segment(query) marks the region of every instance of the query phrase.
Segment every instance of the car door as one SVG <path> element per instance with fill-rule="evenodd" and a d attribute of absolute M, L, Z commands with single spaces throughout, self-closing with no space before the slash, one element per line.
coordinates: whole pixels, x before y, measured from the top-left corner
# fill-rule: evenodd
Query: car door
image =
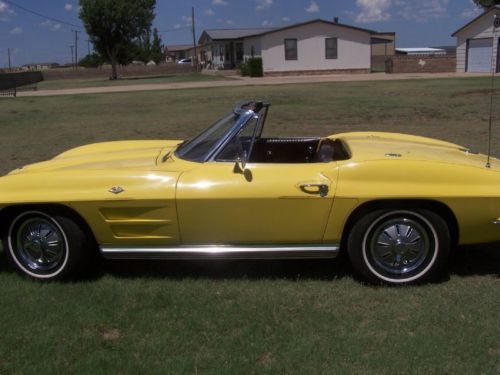
<path fill-rule="evenodd" d="M 196 168 L 182 174 L 178 182 L 176 197 L 181 243 L 186 244 L 275 244 L 283 243 L 304 244 L 321 243 L 329 216 L 334 196 L 337 177 L 337 166 L 335 162 L 327 163 L 276 164 L 258 163 L 248 163 L 242 171 L 235 162 L 218 162 L 214 161 L 201 164 Z"/>

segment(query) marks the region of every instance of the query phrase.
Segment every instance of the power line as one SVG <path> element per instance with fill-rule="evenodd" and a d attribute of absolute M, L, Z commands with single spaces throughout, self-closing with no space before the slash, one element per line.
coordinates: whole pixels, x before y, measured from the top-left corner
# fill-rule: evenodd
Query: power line
<path fill-rule="evenodd" d="M 56 18 L 44 15 L 38 12 L 24 7 L 10 0 L 2 0 L 2 1 L 22 10 L 29 13 L 33 14 L 42 18 L 47 19 L 52 21 L 70 26 L 81 29 L 81 26 L 76 25 Z"/>

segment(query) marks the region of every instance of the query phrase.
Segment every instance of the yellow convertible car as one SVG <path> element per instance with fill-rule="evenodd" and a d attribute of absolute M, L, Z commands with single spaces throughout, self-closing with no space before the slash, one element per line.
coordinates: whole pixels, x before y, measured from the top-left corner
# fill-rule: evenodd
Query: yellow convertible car
<path fill-rule="evenodd" d="M 0 178 L 0 227 L 4 250 L 18 271 L 33 278 L 51 280 L 73 275 L 87 265 L 97 251 L 107 259 L 236 259 L 331 258 L 346 251 L 356 274 L 373 283 L 404 284 L 428 281 L 445 271 L 449 253 L 456 245 L 498 241 L 500 236 L 500 166 L 495 159 L 488 165 L 486 156 L 473 153 L 461 146 L 428 138 L 391 133 L 363 132 L 338 134 L 323 138 L 264 138 L 262 134 L 270 104 L 257 101 L 245 101 L 197 136 L 187 141 L 119 141 L 82 146 L 63 153 L 48 161 L 22 167 Z"/>

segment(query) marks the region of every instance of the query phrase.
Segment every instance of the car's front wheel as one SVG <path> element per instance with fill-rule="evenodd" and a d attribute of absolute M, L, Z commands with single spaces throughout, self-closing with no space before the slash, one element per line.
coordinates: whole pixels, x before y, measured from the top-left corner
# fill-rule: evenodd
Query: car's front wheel
<path fill-rule="evenodd" d="M 4 246 L 12 262 L 19 272 L 34 279 L 51 280 L 59 279 L 74 275 L 84 265 L 84 249 L 90 242 L 85 232 L 76 220 L 69 215 L 58 210 L 27 210 L 12 215 L 8 231 L 4 239 Z"/>
<path fill-rule="evenodd" d="M 348 254 L 355 271 L 364 278 L 373 283 L 401 284 L 418 283 L 431 280 L 440 274 L 447 261 L 450 247 L 450 233 L 447 225 L 443 218 L 434 212 L 426 209 L 382 209 L 372 211 L 357 220 L 353 226 L 348 238 Z"/>

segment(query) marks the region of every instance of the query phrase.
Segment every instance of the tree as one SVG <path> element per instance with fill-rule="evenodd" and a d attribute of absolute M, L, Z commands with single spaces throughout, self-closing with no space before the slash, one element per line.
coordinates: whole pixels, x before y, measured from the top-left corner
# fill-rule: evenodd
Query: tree
<path fill-rule="evenodd" d="M 134 41 L 132 46 L 130 50 L 133 60 L 138 60 L 147 63 L 152 60 L 157 64 L 163 60 L 164 56 L 162 42 L 157 29 L 155 28 L 153 31 L 153 39 L 151 42 L 151 30 L 148 30 L 142 35 Z"/>
<path fill-rule="evenodd" d="M 155 28 L 153 32 L 153 40 L 150 49 L 150 53 L 149 60 L 152 60 L 157 64 L 164 60 L 165 56 L 164 55 L 164 49 L 161 38 L 159 35 L 158 30 Z"/>
<path fill-rule="evenodd" d="M 500 4 L 500 0 L 473 0 L 476 5 L 485 9 L 487 9 L 494 6 L 498 4 Z"/>
<path fill-rule="evenodd" d="M 135 40 L 143 35 L 151 29 L 151 25 L 154 18 L 154 9 L 156 4 L 156 0 L 80 0 L 80 17 L 90 38 L 90 39 L 98 53 L 106 59 L 112 66 L 112 74 L 111 79 L 117 79 L 117 64 L 129 62 L 131 58 L 130 51 Z"/>
<path fill-rule="evenodd" d="M 90 68 L 95 68 L 103 64 L 104 62 L 103 58 L 98 54 L 96 53 L 92 53 L 88 55 L 87 55 L 79 61 L 78 65 L 83 67 Z"/>

